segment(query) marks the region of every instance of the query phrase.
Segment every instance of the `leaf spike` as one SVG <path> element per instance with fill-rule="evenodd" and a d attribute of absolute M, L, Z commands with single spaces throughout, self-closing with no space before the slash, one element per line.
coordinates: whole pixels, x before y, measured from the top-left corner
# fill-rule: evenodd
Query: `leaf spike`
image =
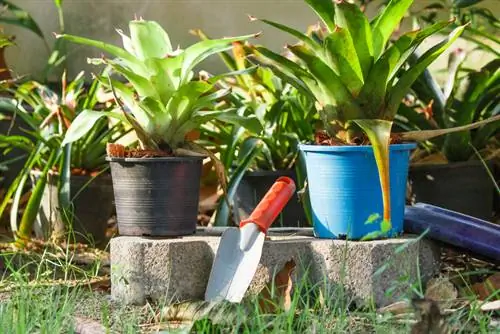
<path fill-rule="evenodd" d="M 249 17 L 250 22 L 254 22 L 259 20 L 258 18 L 250 14 L 247 14 L 248 19 Z"/>
<path fill-rule="evenodd" d="M 201 29 L 191 29 L 190 28 L 189 33 L 192 35 L 196 36 L 200 36 L 201 34 Z"/>

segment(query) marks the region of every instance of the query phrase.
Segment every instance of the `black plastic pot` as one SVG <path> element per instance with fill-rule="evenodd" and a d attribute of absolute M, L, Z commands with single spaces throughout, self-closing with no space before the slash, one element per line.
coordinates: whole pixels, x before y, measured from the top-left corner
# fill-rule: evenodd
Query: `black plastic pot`
<path fill-rule="evenodd" d="M 114 211 L 113 200 L 114 202 L 112 183 L 110 174 L 103 173 L 93 179 L 87 175 L 71 175 L 70 194 L 73 206 L 72 229 L 69 240 L 100 246 L 105 245 L 108 222 Z M 60 209 L 57 184 L 59 176 L 51 173 L 48 176 L 47 184 L 43 194 L 42 201 L 37 218 L 35 229 L 37 236 L 47 239 L 55 226 L 63 226 L 65 223 Z M 32 180 L 37 180 L 40 176 L 40 171 L 31 171 Z M 66 226 L 66 232 L 71 232 Z"/>
<path fill-rule="evenodd" d="M 119 234 L 131 236 L 178 236 L 194 234 L 196 230 L 202 162 L 203 157 L 165 157 L 163 158 L 106 158 L 110 162 L 115 198 Z"/>
<path fill-rule="evenodd" d="M 434 165 L 416 165 L 410 166 L 409 177 L 413 201 L 427 203 L 482 219 L 487 220 L 491 220 L 493 212 L 494 183 L 481 161 L 468 161 L 462 162 Z M 490 161 L 488 164 L 491 171 L 493 166 Z"/>
<path fill-rule="evenodd" d="M 279 171 L 261 171 L 247 172 L 243 177 L 237 189 L 234 201 L 233 210 L 233 219 L 237 225 L 242 220 L 248 218 L 263 197 L 279 177 L 284 176 L 292 178 L 297 185 L 296 171 L 290 170 L 281 170 Z M 289 201 L 283 210 L 273 223 L 272 227 L 303 227 L 308 225 L 302 204 L 299 200 L 299 197 L 295 195 Z"/>

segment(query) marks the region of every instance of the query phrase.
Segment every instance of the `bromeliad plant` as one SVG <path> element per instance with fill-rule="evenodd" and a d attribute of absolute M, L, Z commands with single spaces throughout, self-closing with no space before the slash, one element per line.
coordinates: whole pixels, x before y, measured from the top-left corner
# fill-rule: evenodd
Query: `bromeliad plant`
<path fill-rule="evenodd" d="M 462 36 L 462 38 L 477 45 L 480 50 L 488 52 L 497 57 L 500 56 L 500 41 L 498 34 L 500 27 L 500 20 L 492 11 L 487 8 L 480 5 L 483 0 L 437 0 L 428 4 L 423 8 L 417 11 L 411 12 L 411 18 L 416 25 L 434 24 L 439 16 L 447 15 L 456 19 L 455 25 L 470 23 L 466 28 Z M 452 26 L 446 29 L 450 29 Z"/>
<path fill-rule="evenodd" d="M 425 130 L 446 129 L 452 127 L 468 125 L 472 123 L 488 119 L 500 113 L 500 60 L 496 59 L 483 66 L 480 70 L 464 70 L 462 65 L 466 58 L 465 50 L 457 49 L 449 55 L 447 79 L 442 88 L 437 85 L 437 81 L 428 70 L 414 84 L 407 104 L 401 106 L 400 117 L 396 123 L 406 130 Z M 480 152 L 485 150 L 488 144 L 497 133 L 500 128 L 500 122 L 484 125 L 479 129 L 448 134 L 424 144 L 425 151 L 417 159 L 423 162 L 430 159 L 445 162 L 453 162 L 469 160 L 475 156 L 475 150 Z"/>
<path fill-rule="evenodd" d="M 130 37 L 119 31 L 122 37 L 124 49 L 100 42 L 75 36 L 65 35 L 59 37 L 74 42 L 99 48 L 115 57 L 92 60 L 93 64 L 104 64 L 131 84 L 131 88 L 110 76 L 100 78 L 111 90 L 123 108 L 123 114 L 118 114 L 89 111 L 83 113 L 75 120 L 65 139 L 65 144 L 77 140 L 91 128 L 95 122 L 104 117 L 115 117 L 134 128 L 141 148 L 133 150 L 134 157 L 163 158 L 157 165 L 153 163 L 155 159 L 139 159 L 132 167 L 142 165 L 145 170 L 160 168 L 162 172 L 147 173 L 152 179 L 146 184 L 164 186 L 169 198 L 156 196 L 160 189 L 148 191 L 149 201 L 156 210 L 150 210 L 151 206 L 134 207 L 134 218 L 127 211 L 129 200 L 124 197 L 134 194 L 139 197 L 143 188 L 135 187 L 124 196 L 115 196 L 124 199 L 122 204 L 117 201 L 117 216 L 120 233 L 131 235 L 179 236 L 194 233 L 196 229 L 196 217 L 199 193 L 199 158 L 209 156 L 213 162 L 223 190 L 226 190 L 226 179 L 223 165 L 212 152 L 193 140 L 191 134 L 201 128 L 203 124 L 216 120 L 240 126 L 253 132 L 260 132 L 261 125 L 255 116 L 242 115 L 234 108 L 216 109 L 214 104 L 230 94 L 230 90 L 216 86 L 217 81 L 226 76 L 251 72 L 252 68 L 207 78 L 194 78 L 194 68 L 209 56 L 231 49 L 232 43 L 247 40 L 255 35 L 201 41 L 184 49 L 173 50 L 168 34 L 155 21 L 134 20 L 129 23 Z M 123 158 L 130 157 L 131 150 L 121 149 L 117 152 L 109 150 L 115 193 L 121 181 L 114 177 L 114 165 L 118 171 L 128 162 Z M 181 197 L 176 194 L 177 190 L 183 193 Z"/>
<path fill-rule="evenodd" d="M 72 125 L 65 139 L 65 144 L 79 139 L 100 119 L 107 116 L 119 118 L 123 122 L 130 125 L 136 132 L 142 149 L 155 151 L 160 155 L 179 155 L 186 154 L 186 149 L 199 151 L 200 148 L 185 140 L 188 133 L 209 121 L 216 119 L 231 123 L 236 123 L 251 129 L 259 129 L 258 119 L 243 117 L 234 110 L 213 110 L 214 103 L 222 97 L 229 94 L 229 90 L 219 90 L 214 86 L 220 76 L 205 80 L 193 80 L 195 67 L 211 55 L 230 49 L 231 43 L 248 39 L 256 35 L 201 41 L 185 49 L 173 50 L 168 34 L 155 21 L 135 20 L 129 23 L 130 36 L 125 35 L 122 31 L 118 30 L 123 40 L 124 49 L 105 43 L 71 35 L 62 35 L 57 37 L 77 43 L 96 47 L 116 57 L 112 59 L 106 57 L 90 60 L 94 64 L 106 64 L 116 73 L 127 79 L 132 87 L 127 86 L 117 80 L 109 78 L 100 79 L 109 86 L 127 111 L 122 114 L 99 112 L 89 110 L 82 113 Z"/>
<path fill-rule="evenodd" d="M 391 230 L 391 219 L 389 181 L 389 147 L 393 122 L 402 100 L 421 73 L 459 37 L 465 27 L 461 26 L 456 28 L 443 40 L 429 49 L 419 57 L 411 67 L 407 66 L 407 60 L 422 43 L 426 39 L 448 27 L 452 22 L 439 22 L 421 30 L 408 32 L 392 42 L 391 36 L 413 1 L 409 0 L 392 0 L 371 22 L 356 5 L 343 1 L 305 0 L 318 15 L 324 25 L 318 29 L 323 31 L 323 39 L 321 33 L 310 36 L 284 25 L 264 19 L 262 22 L 288 33 L 302 42 L 298 44 L 286 47 L 298 60 L 294 62 L 261 46 L 255 48 L 277 75 L 297 88 L 302 93 L 315 101 L 326 132 L 331 142 L 338 144 L 354 145 L 366 142 L 365 135 L 373 147 L 379 173 L 384 205 L 383 220 L 381 226 L 382 234 Z M 392 137 L 394 141 L 417 139 L 442 134 L 437 132 L 416 134 L 412 132 L 398 134 Z"/>
<path fill-rule="evenodd" d="M 10 216 L 11 227 L 17 239 L 25 240 L 30 238 L 35 221 L 38 214 L 49 173 L 58 174 L 59 203 L 62 210 L 70 210 L 72 199 L 69 189 L 72 174 L 87 174 L 98 175 L 108 168 L 105 160 L 106 150 L 106 143 L 118 140 L 128 132 L 121 123 L 111 126 L 104 120 L 95 123 L 83 137 L 70 144 L 61 145 L 67 131 L 75 119 L 84 111 L 101 109 L 111 113 L 115 105 L 98 100 L 98 94 L 102 86 L 96 79 L 89 87 L 85 87 L 85 78 L 83 72 L 68 84 L 64 75 L 62 81 L 62 92 L 59 94 L 35 81 L 29 81 L 12 90 L 13 98 L 1 98 L 0 105 L 3 111 L 10 114 L 12 121 L 17 117 L 21 118 L 27 127 L 22 129 L 23 135 L 0 134 L 0 152 L 5 155 L 15 148 L 25 151 L 27 158 L 24 166 L 10 186 L 0 206 L 0 217 L 4 214 L 9 202 L 12 201 Z M 20 201 L 33 170 L 40 170 L 40 175 L 34 182 L 31 195 L 20 221 L 18 219 Z M 52 232 L 52 237 L 59 238 L 64 234 L 64 226 L 42 227 Z"/>

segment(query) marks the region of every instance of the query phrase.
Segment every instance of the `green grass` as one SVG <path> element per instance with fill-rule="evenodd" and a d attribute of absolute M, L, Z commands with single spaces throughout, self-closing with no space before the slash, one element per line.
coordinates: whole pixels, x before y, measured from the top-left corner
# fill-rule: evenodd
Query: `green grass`
<path fill-rule="evenodd" d="M 167 321 L 165 305 L 125 306 L 110 300 L 108 293 L 97 292 L 86 286 L 71 287 L 51 284 L 56 278 L 64 282 L 98 278 L 102 265 L 98 260 L 83 267 L 75 261 L 75 255 L 67 248 L 57 249 L 65 256 L 54 258 L 55 250 L 51 248 L 41 251 L 36 255 L 24 256 L 21 262 L 13 260 L 12 255 L 1 254 L 11 274 L 3 274 L 0 286 L 4 292 L 0 292 L 0 332 L 5 334 L 16 333 L 74 333 L 76 324 L 75 317 L 93 319 L 103 325 L 110 333 L 173 332 L 214 333 L 409 333 L 416 319 L 413 313 L 402 315 L 382 314 L 372 305 L 357 306 L 342 285 L 317 284 L 313 285 L 305 279 L 295 283 L 292 293 L 290 310 L 268 315 L 259 309 L 259 297 L 248 298 L 241 304 L 223 304 L 215 306 L 208 312 L 186 312 L 175 321 Z M 459 333 L 489 333 L 496 332 L 489 326 L 493 315 L 480 311 L 479 305 L 471 295 L 469 307 L 458 308 L 447 316 L 447 322 Z M 412 282 L 406 274 L 394 282 L 386 294 L 398 292 L 401 300 L 423 295 L 424 288 L 420 281 Z M 191 307 L 203 310 L 204 302 L 194 302 Z M 378 270 L 376 275 L 383 275 L 385 266 Z M 395 252 L 404 250 L 403 246 Z"/>
<path fill-rule="evenodd" d="M 0 326 L 1 332 L 5 334 L 44 333 L 72 333 L 73 321 L 72 315 L 77 304 L 78 295 L 77 291 L 69 291 L 68 289 L 54 288 L 44 288 L 38 289 L 25 286 L 20 286 L 9 294 L 8 299 L 0 302 Z"/>

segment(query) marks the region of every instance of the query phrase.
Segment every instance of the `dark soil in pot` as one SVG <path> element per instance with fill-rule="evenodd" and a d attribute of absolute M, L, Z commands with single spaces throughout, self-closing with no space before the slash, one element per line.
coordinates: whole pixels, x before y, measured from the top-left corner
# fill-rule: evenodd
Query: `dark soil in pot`
<path fill-rule="evenodd" d="M 93 176 L 85 175 L 72 175 L 70 190 L 73 206 L 72 229 L 66 228 L 66 232 L 70 234 L 69 240 L 95 245 L 101 247 L 106 245 L 106 233 L 108 222 L 114 211 L 114 207 L 113 203 L 114 199 L 111 177 L 110 173 L 104 173 L 91 180 Z M 58 174 L 49 174 L 47 185 L 44 192 L 41 205 L 37 219 L 37 225 L 46 228 L 43 230 L 38 229 L 38 234 L 42 233 L 47 239 L 51 231 L 51 227 L 64 223 L 59 206 L 59 202 L 57 184 Z M 32 178 L 36 179 L 40 175 L 40 171 L 32 171 Z"/>
<path fill-rule="evenodd" d="M 422 202 L 431 204 L 489 221 L 492 220 L 494 196 L 494 184 L 481 161 L 467 161 L 454 163 L 430 165 L 413 165 L 410 167 L 409 174 L 412 202 Z M 488 164 L 491 171 L 493 170 L 493 165 L 490 161 Z"/>
<path fill-rule="evenodd" d="M 292 178 L 297 185 L 297 178 L 294 170 L 281 170 L 279 171 L 261 171 L 247 172 L 243 177 L 236 192 L 233 209 L 233 219 L 237 225 L 242 220 L 248 218 L 260 201 L 278 178 L 282 176 L 286 176 Z M 299 197 L 295 194 L 289 201 L 283 210 L 273 224 L 272 227 L 301 227 L 308 226 L 302 203 L 299 201 Z"/>
<path fill-rule="evenodd" d="M 194 234 L 196 230 L 198 209 L 200 183 L 203 157 L 158 157 L 156 158 L 107 158 L 110 163 L 116 203 L 118 230 L 120 235 L 137 236 L 178 236 Z"/>

